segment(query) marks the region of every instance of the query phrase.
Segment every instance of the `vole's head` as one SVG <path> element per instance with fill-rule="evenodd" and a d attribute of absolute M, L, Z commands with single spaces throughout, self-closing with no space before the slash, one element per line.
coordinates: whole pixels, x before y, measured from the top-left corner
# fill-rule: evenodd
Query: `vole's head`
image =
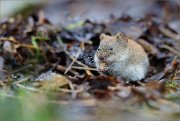
<path fill-rule="evenodd" d="M 111 36 L 103 34 L 100 35 L 100 43 L 99 47 L 96 52 L 96 54 L 99 59 L 99 60 L 104 61 L 110 62 L 113 61 L 117 61 L 117 58 L 120 58 L 124 56 L 125 53 L 126 55 L 128 41 L 128 37 L 125 35 L 121 33 L 116 34 L 118 35 L 112 36 Z"/>

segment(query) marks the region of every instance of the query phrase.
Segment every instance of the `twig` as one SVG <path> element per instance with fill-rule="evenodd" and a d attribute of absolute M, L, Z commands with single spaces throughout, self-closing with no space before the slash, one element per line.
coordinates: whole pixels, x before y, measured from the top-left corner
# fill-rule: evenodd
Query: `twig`
<path fill-rule="evenodd" d="M 156 55 L 158 53 L 158 49 L 150 43 L 146 41 L 143 39 L 139 39 L 138 41 L 140 45 L 142 45 L 143 48 L 151 54 L 152 54 Z"/>
<path fill-rule="evenodd" d="M 33 45 L 23 44 L 17 44 L 21 47 L 23 47 L 32 49 L 36 49 Z"/>
<path fill-rule="evenodd" d="M 56 67 L 56 65 L 57 67 L 60 61 L 60 57 L 57 62 L 55 64 L 54 63 L 50 69 L 51 71 L 55 69 Z"/>
<path fill-rule="evenodd" d="M 83 91 L 83 89 L 80 89 L 72 91 L 73 90 L 62 88 L 58 88 L 60 89 L 56 89 L 59 91 L 69 93 L 74 93 L 72 92 L 76 93 L 79 93 Z"/>
<path fill-rule="evenodd" d="M 20 83 L 28 81 L 28 79 L 31 77 L 26 77 L 28 78 L 24 78 L 13 83 L 14 84 L 20 84 Z"/>
<path fill-rule="evenodd" d="M 84 64 L 79 61 L 76 61 L 76 59 L 72 56 L 68 53 L 70 52 L 67 52 L 65 49 L 64 52 L 71 58 L 69 59 L 75 60 L 75 62 L 80 65 L 85 67 L 89 67 L 88 66 Z"/>
<path fill-rule="evenodd" d="M 74 61 L 73 59 L 72 61 L 64 73 L 65 74 L 70 70 L 72 65 L 73 65 L 76 60 L 77 62 L 77 59 L 79 56 L 81 52 L 81 49 L 79 49 L 76 56 L 75 57 Z"/>
<path fill-rule="evenodd" d="M 75 69 L 82 70 L 86 70 L 97 71 L 97 69 L 88 67 L 83 67 L 73 66 L 70 68 Z"/>
<path fill-rule="evenodd" d="M 44 91 L 31 87 L 25 86 L 19 83 L 15 85 L 17 86 L 17 87 L 31 91 L 36 92 L 42 92 Z"/>
<path fill-rule="evenodd" d="M 33 65 L 29 64 L 25 66 L 16 70 L 10 73 L 13 73 L 11 74 L 19 72 L 25 69 L 32 67 L 32 66 Z"/>
<path fill-rule="evenodd" d="M 65 54 L 69 56 L 70 58 L 71 59 L 78 64 L 84 67 L 90 68 L 88 66 L 82 63 L 69 54 L 70 53 L 63 48 L 63 50 L 65 53 Z M 57 39 L 59 43 L 62 47 L 64 47 L 64 45 L 60 37 L 57 37 Z M 89 71 L 91 70 L 86 70 L 86 72 L 88 75 L 95 76 Z M 82 50 L 84 50 L 84 44 L 81 44 Z"/>
<path fill-rule="evenodd" d="M 64 49 L 63 50 L 65 53 L 67 55 L 71 58 L 69 59 L 76 60 L 74 57 L 69 54 L 69 52 Z M 64 47 L 64 43 L 62 42 L 61 38 L 57 37 L 57 39 L 59 43 L 62 47 Z M 76 63 L 82 66 L 86 67 L 87 65 L 84 64 L 79 61 L 75 61 Z M 83 48 L 83 47 L 82 46 L 82 48 Z"/>
<path fill-rule="evenodd" d="M 74 76 L 67 76 L 67 78 L 73 82 L 75 82 L 79 80 L 80 79 Z"/>
<path fill-rule="evenodd" d="M 84 67 L 90 68 L 88 66 L 84 64 L 79 61 L 77 61 L 74 57 L 69 54 L 69 51 L 68 53 L 65 49 L 64 51 L 73 61 L 74 59 L 76 63 Z M 91 75 L 92 76 L 94 75 L 88 70 L 86 70 L 87 74 Z"/>
<path fill-rule="evenodd" d="M 56 69 L 62 71 L 63 73 L 66 69 L 67 68 L 61 65 L 56 65 Z M 73 70 L 70 70 L 68 71 L 74 75 L 79 75 L 79 73 Z M 53 63 L 52 66 L 55 66 Z"/>
<path fill-rule="evenodd" d="M 160 26 L 159 29 L 164 35 L 178 41 L 180 40 L 180 35 L 178 35 L 172 32 L 168 29 L 162 26 Z"/>
<path fill-rule="evenodd" d="M 16 40 L 14 40 L 16 39 L 12 37 L 6 38 L 8 37 L 0 37 L 0 41 L 6 41 L 4 40 L 10 41 L 14 43 L 20 43 Z"/>
<path fill-rule="evenodd" d="M 80 45 L 81 50 L 84 51 L 85 49 L 85 43 L 83 42 L 81 42 Z"/>
<path fill-rule="evenodd" d="M 167 45 L 161 45 L 161 49 L 162 48 L 166 49 L 172 52 L 178 56 L 180 57 L 180 52 L 179 52 L 171 47 Z"/>
<path fill-rule="evenodd" d="M 21 47 L 22 47 L 33 49 L 37 49 L 32 45 L 26 44 L 22 44 L 14 38 L 12 37 L 6 38 L 8 37 L 2 37 L 1 36 L 0 41 L 9 41 L 14 43 Z"/>

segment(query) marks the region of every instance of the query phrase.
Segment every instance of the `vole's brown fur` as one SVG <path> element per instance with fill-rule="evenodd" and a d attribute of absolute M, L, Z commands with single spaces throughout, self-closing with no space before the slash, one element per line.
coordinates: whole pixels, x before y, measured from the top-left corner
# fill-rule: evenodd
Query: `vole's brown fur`
<path fill-rule="evenodd" d="M 145 76 L 148 70 L 149 62 L 147 55 L 144 50 L 140 45 L 124 34 L 120 33 L 116 34 L 118 35 L 113 36 L 105 35 L 106 34 L 101 34 L 100 39 L 100 44 L 98 50 L 96 51 L 94 59 L 96 64 L 97 69 L 102 72 L 107 73 L 116 77 L 122 77 L 126 79 L 127 80 L 133 81 L 137 81 L 143 79 Z"/>

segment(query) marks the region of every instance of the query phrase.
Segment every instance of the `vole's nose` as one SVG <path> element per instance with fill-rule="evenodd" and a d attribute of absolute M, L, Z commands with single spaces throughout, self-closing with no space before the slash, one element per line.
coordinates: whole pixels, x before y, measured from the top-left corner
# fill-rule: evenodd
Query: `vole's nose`
<path fill-rule="evenodd" d="M 106 58 L 102 56 L 99 57 L 100 60 L 104 60 Z"/>

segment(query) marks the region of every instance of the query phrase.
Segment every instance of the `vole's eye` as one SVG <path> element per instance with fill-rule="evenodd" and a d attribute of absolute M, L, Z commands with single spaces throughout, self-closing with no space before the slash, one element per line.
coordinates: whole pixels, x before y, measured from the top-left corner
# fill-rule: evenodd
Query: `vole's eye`
<path fill-rule="evenodd" d="M 100 50 L 98 47 L 97 51 L 101 51 Z"/>
<path fill-rule="evenodd" d="M 113 47 L 109 47 L 109 50 L 113 50 Z"/>

